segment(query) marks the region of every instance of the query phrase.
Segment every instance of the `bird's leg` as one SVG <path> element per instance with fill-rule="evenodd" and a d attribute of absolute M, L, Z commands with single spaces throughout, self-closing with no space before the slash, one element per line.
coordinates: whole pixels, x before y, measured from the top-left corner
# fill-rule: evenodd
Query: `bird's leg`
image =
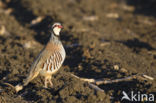
<path fill-rule="evenodd" d="M 47 82 L 48 78 L 46 77 L 45 76 L 44 87 L 47 88 L 47 86 L 48 80 Z"/>
<path fill-rule="evenodd" d="M 51 87 L 53 87 L 53 84 L 51 78 L 52 77 L 48 78 L 48 81 Z"/>

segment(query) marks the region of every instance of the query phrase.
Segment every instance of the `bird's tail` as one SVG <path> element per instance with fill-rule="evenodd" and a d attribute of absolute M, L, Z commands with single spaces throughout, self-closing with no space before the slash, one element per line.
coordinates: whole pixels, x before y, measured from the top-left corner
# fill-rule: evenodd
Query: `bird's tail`
<path fill-rule="evenodd" d="M 16 93 L 17 92 L 18 92 L 23 89 L 24 86 L 28 85 L 30 81 L 31 81 L 36 77 L 38 76 L 39 72 L 30 72 L 30 73 L 27 77 L 22 83 L 23 84 L 19 84 L 15 86 Z"/>
<path fill-rule="evenodd" d="M 16 92 L 18 92 L 23 89 L 23 85 L 19 84 L 15 86 L 11 85 L 13 84 L 7 83 L 3 83 L 8 86 L 9 86 L 14 89 L 15 89 Z"/>
<path fill-rule="evenodd" d="M 18 92 L 23 89 L 23 85 L 19 84 L 15 86 L 16 93 L 17 92 Z"/>
<path fill-rule="evenodd" d="M 23 82 L 16 85 L 15 88 L 16 92 L 18 92 L 23 89 L 24 86 L 28 85 L 31 80 L 33 79 L 31 75 L 30 75 L 24 80 L 23 81 Z"/>
<path fill-rule="evenodd" d="M 15 88 L 16 92 L 18 92 L 23 89 L 23 87 L 28 85 L 31 80 L 35 78 L 36 77 L 32 76 L 29 75 L 22 83 L 21 85 L 21 83 L 16 85 Z"/>

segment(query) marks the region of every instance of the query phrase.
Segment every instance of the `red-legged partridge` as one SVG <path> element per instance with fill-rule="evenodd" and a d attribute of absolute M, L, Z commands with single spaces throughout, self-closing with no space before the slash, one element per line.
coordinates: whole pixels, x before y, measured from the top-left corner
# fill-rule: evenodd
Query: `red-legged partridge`
<path fill-rule="evenodd" d="M 63 46 L 60 40 L 59 41 L 60 32 L 62 28 L 62 25 L 59 23 L 54 23 L 52 27 L 52 32 L 51 37 L 49 41 L 46 46 L 42 49 L 38 56 L 33 63 L 30 69 L 29 75 L 27 77 L 24 81 L 23 84 L 19 84 L 15 86 L 15 88 L 17 92 L 23 89 L 23 86 L 25 86 L 36 77 L 39 75 L 43 76 L 45 78 L 45 82 L 44 83 L 46 89 L 48 85 L 48 82 L 52 87 L 53 85 L 53 84 L 51 80 L 52 76 L 52 74 L 56 73 L 60 68 L 62 64 L 64 61 L 66 54 Z"/>

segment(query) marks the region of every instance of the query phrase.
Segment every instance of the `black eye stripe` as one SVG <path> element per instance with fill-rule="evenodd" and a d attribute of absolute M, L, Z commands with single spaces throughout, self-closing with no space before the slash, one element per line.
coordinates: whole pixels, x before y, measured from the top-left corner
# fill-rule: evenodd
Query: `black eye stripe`
<path fill-rule="evenodd" d="M 60 25 L 56 25 L 53 27 L 58 27 Z"/>
<path fill-rule="evenodd" d="M 53 28 L 58 27 L 58 28 L 62 28 L 62 26 L 57 24 L 53 26 Z"/>

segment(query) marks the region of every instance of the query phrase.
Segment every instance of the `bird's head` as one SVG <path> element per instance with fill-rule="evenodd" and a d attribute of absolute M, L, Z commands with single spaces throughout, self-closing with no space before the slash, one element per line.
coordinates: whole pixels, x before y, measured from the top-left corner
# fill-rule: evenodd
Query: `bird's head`
<path fill-rule="evenodd" d="M 61 24 L 62 23 L 54 23 L 52 27 L 52 28 L 54 35 L 59 36 L 60 34 L 60 32 L 63 27 Z"/>

